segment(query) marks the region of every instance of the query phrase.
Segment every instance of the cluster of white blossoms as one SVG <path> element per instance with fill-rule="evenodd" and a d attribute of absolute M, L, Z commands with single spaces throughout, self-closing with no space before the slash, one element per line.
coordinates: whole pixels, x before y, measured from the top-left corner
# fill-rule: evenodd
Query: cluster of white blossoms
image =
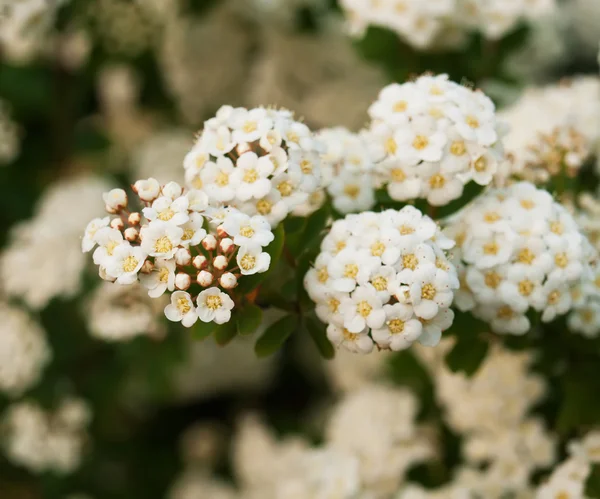
<path fill-rule="evenodd" d="M 84 401 L 74 398 L 65 398 L 54 411 L 48 412 L 34 402 L 26 401 L 11 405 L 4 416 L 5 433 L 4 446 L 8 459 L 14 463 L 24 467 L 34 473 L 53 472 L 59 474 L 70 474 L 78 468 L 82 459 L 87 438 L 87 428 L 91 419 L 90 409 Z"/>
<path fill-rule="evenodd" d="M 454 246 L 454 242 L 444 237 L 434 221 L 412 206 L 406 206 L 401 211 L 389 210 L 380 213 L 368 212 L 350 215 L 333 223 L 330 231 L 321 244 L 321 252 L 304 279 L 304 285 L 311 299 L 315 302 L 317 316 L 327 324 L 327 336 L 333 344 L 360 353 L 370 353 L 376 343 L 379 349 L 403 350 L 417 340 L 422 344 L 432 346 L 438 343 L 442 332 L 452 325 L 454 315 L 450 308 L 455 290 L 459 285 L 456 269 L 443 252 Z"/>
<path fill-rule="evenodd" d="M 293 119 L 292 112 L 285 110 L 255 108 L 250 110 L 223 105 L 214 117 L 204 123 L 204 127 L 195 144 L 184 160 L 188 186 L 205 191 L 211 205 L 227 205 L 232 206 L 249 215 L 263 215 L 273 228 L 296 208 L 309 200 L 310 195 L 316 192 L 322 185 L 321 149 L 320 144 L 306 125 Z"/>
<path fill-rule="evenodd" d="M 9 163 L 19 154 L 20 144 L 19 129 L 17 124 L 12 120 L 8 110 L 7 105 L 4 101 L 0 100 L 0 165 Z"/>
<path fill-rule="evenodd" d="M 418 48 L 423 48 L 442 43 L 443 41 L 456 39 L 457 32 L 480 31 L 486 38 L 494 40 L 500 38 L 515 27 L 521 21 L 535 19 L 541 15 L 551 13 L 555 5 L 555 0 L 431 0 L 425 2 L 421 0 L 341 0 L 341 6 L 345 11 L 352 33 L 362 35 L 368 26 L 381 26 L 396 32 L 408 43 Z"/>
<path fill-rule="evenodd" d="M 320 130 L 317 137 L 324 145 L 324 184 L 328 193 L 331 197 L 333 206 L 338 212 L 344 214 L 369 210 L 375 205 L 376 178 L 374 174 L 374 165 L 373 154 L 367 142 L 367 138 L 363 132 L 356 134 L 343 127 L 337 127 Z"/>
<path fill-rule="evenodd" d="M 457 249 L 454 256 L 462 285 L 454 303 L 463 311 L 471 310 L 475 316 L 489 323 L 494 332 L 524 335 L 530 328 L 530 322 L 526 314 L 530 310 L 540 311 L 542 322 L 549 322 L 573 308 L 572 288 L 591 271 L 590 263 L 596 254 L 569 212 L 554 200 L 550 194 L 525 181 L 489 191 L 449 220 L 447 233 L 457 241 Z"/>
<path fill-rule="evenodd" d="M 11 396 L 18 396 L 31 387 L 40 379 L 43 370 L 50 360 L 52 355 L 44 332 L 39 325 L 32 320 L 24 311 L 0 302 L 0 315 L 2 319 L 0 326 L 0 391 L 4 392 Z"/>
<path fill-rule="evenodd" d="M 493 102 L 483 93 L 450 81 L 447 75 L 431 76 L 426 75 L 408 83 L 387 85 L 380 93 L 378 100 L 370 106 L 369 112 L 372 122 L 368 131 L 368 141 L 375 155 L 377 173 L 380 185 L 385 185 L 391 198 L 397 201 L 425 198 L 429 204 L 436 206 L 444 205 L 461 196 L 465 185 L 471 181 L 481 185 L 489 184 L 503 159 L 502 128 L 497 121 Z"/>
<path fill-rule="evenodd" d="M 505 149 L 510 161 L 504 164 L 509 167 L 500 175 L 506 177 L 510 175 L 538 184 L 546 183 L 551 177 L 561 174 L 574 178 L 586 162 L 596 153 L 600 139 L 600 78 L 593 76 L 586 76 L 563 81 L 556 85 L 528 89 L 516 103 L 499 113 L 499 118 L 509 126 L 509 131 L 504 138 Z"/>
<path fill-rule="evenodd" d="M 88 224 L 82 242 L 83 253 L 94 250 L 93 257 L 102 279 L 124 285 L 130 285 L 139 281 L 147 290 L 150 297 L 157 298 L 171 291 L 171 302 L 163 309 L 168 320 L 190 327 L 198 320 L 222 324 L 229 321 L 234 304 L 230 294 L 237 285 L 239 277 L 265 272 L 270 267 L 270 255 L 262 250 L 275 238 L 269 224 L 263 216 L 249 216 L 230 207 L 209 208 L 206 194 L 198 189 L 185 192 L 179 184 L 172 182 L 161 186 L 157 180 L 152 179 L 138 180 L 133 187 L 143 208 L 141 213 L 128 210 L 129 201 L 125 190 L 115 189 L 103 194 L 107 212 L 115 217 L 96 218 Z M 200 286 L 201 291 L 193 295 L 186 290 Z M 210 232 L 205 229 L 205 218 L 209 228 L 214 228 Z"/>

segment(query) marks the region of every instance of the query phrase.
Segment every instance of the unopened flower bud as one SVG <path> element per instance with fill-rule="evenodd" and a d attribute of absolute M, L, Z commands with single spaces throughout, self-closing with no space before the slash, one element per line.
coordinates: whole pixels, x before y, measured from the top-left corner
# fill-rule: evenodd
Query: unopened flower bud
<path fill-rule="evenodd" d="M 133 226 L 135 226 L 139 224 L 141 220 L 141 214 L 138 212 L 134 212 L 130 214 L 128 218 L 128 223 Z"/>
<path fill-rule="evenodd" d="M 112 189 L 112 190 L 103 194 L 103 199 L 106 206 L 106 210 L 110 213 L 116 213 L 127 206 L 127 196 L 126 192 L 122 189 Z"/>
<path fill-rule="evenodd" d="M 162 194 L 167 197 L 173 200 L 177 198 L 182 195 L 183 189 L 178 183 L 174 182 L 170 182 L 164 186 L 163 186 L 162 190 Z"/>
<path fill-rule="evenodd" d="M 141 200 L 147 202 L 151 202 L 158 198 L 160 194 L 160 185 L 158 181 L 154 178 L 150 178 L 146 180 L 140 180 L 136 181 L 133 187 L 134 192 L 136 192 Z"/>
<path fill-rule="evenodd" d="M 140 270 L 141 274 L 142 273 L 148 274 L 152 272 L 154 268 L 154 264 L 149 260 L 146 260 L 142 266 L 142 267 Z"/>
<path fill-rule="evenodd" d="M 234 247 L 234 243 L 232 239 L 228 238 L 225 238 L 221 240 L 220 245 L 221 250 L 225 253 L 227 253 L 231 251 Z"/>
<path fill-rule="evenodd" d="M 217 235 L 221 238 L 227 237 L 228 235 L 228 234 L 221 224 L 217 228 Z"/>
<path fill-rule="evenodd" d="M 225 289 L 230 289 L 234 288 L 237 284 L 237 279 L 234 274 L 230 273 L 231 272 L 226 272 L 220 277 L 219 282 L 221 286 Z"/>
<path fill-rule="evenodd" d="M 191 261 L 191 255 L 190 251 L 186 248 L 180 248 L 176 251 L 175 255 L 175 259 L 178 266 L 179 265 L 183 266 L 188 265 Z"/>
<path fill-rule="evenodd" d="M 186 290 L 190 287 L 191 283 L 191 278 L 188 274 L 181 272 L 182 273 L 178 273 L 175 277 L 175 287 L 178 289 L 182 290 Z"/>
<path fill-rule="evenodd" d="M 202 270 L 198 273 L 197 278 L 197 280 L 198 284 L 204 287 L 207 287 L 212 284 L 214 278 L 213 274 L 207 271 L 203 270 Z"/>
<path fill-rule="evenodd" d="M 219 255 L 213 259 L 213 266 L 218 270 L 224 270 L 227 266 L 228 265 L 228 261 L 226 257 L 222 255 Z"/>
<path fill-rule="evenodd" d="M 124 231 L 125 239 L 130 242 L 133 242 L 137 240 L 139 236 L 139 234 L 138 230 L 132 227 L 129 227 Z"/>
<path fill-rule="evenodd" d="M 205 237 L 202 242 L 202 246 L 208 251 L 213 250 L 215 249 L 217 245 L 217 241 L 215 237 L 211 234 L 210 234 L 206 236 Z"/>
<path fill-rule="evenodd" d="M 192 264 L 196 269 L 200 270 L 206 267 L 208 262 L 207 261 L 206 257 L 202 255 L 197 255 L 199 256 L 194 257 Z"/>
<path fill-rule="evenodd" d="M 112 228 L 120 231 L 123 230 L 124 226 L 124 225 L 123 221 L 119 218 L 114 218 L 110 223 L 110 227 Z"/>

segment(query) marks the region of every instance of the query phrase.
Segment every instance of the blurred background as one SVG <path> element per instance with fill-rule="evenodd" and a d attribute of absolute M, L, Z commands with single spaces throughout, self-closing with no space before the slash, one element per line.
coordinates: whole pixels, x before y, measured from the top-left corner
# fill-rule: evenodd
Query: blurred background
<path fill-rule="evenodd" d="M 79 245 L 86 222 L 102 213 L 101 193 L 113 187 L 126 186 L 141 178 L 183 182 L 183 158 L 203 124 L 223 104 L 249 107 L 274 105 L 289 108 L 314 130 L 340 125 L 356 132 L 367 123 L 367 110 L 384 85 L 427 72 L 448 73 L 453 80 L 484 89 L 501 109 L 518 103 L 523 92 L 582 74 L 597 82 L 600 33 L 600 0 L 541 1 L 540 12 L 473 13 L 466 0 L 455 17 L 414 18 L 410 26 L 356 20 L 355 1 L 303 0 L 0 0 L 0 413 L 3 420 L 0 459 L 0 498 L 154 498 L 193 499 L 310 497 L 291 490 L 277 494 L 261 489 L 305 448 L 332 438 L 331 418 L 358 429 L 343 417 L 339 404 L 368 405 L 389 395 L 397 406 L 390 428 L 405 428 L 403 463 L 393 467 L 391 485 L 360 495 L 313 495 L 317 498 L 390 497 L 408 480 L 436 487 L 449 480 L 459 458 L 461 425 L 443 420 L 440 409 L 452 396 L 435 395 L 430 372 L 452 378 L 427 351 L 359 357 L 340 351 L 334 360 L 324 361 L 309 339 L 295 335 L 275 357 L 256 359 L 251 339 L 239 338 L 223 349 L 211 340 L 195 341 L 189 331 L 163 320 L 164 301 L 148 299 L 144 290 L 101 283 Z M 499 350 L 487 361 L 524 367 L 530 361 Z M 581 89 L 582 108 L 598 106 L 600 95 Z M 375 393 L 360 392 L 364 385 L 385 379 Z M 532 379 L 528 399 L 535 403 L 538 380 Z M 376 9 L 378 0 L 363 0 L 363 9 Z M 266 314 L 268 324 L 279 318 L 276 310 Z M 380 485 L 390 478 L 374 474 L 373 482 Z M 551 97 L 539 104 L 551 108 L 558 101 Z M 492 364 L 484 376 L 499 378 Z M 452 391 L 462 390 L 454 379 Z"/>

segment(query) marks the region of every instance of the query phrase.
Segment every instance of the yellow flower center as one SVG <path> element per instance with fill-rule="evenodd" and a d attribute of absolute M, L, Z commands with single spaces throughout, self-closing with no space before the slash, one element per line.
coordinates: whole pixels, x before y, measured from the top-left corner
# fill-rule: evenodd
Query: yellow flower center
<path fill-rule="evenodd" d="M 346 264 L 345 266 L 344 273 L 344 277 L 348 278 L 355 279 L 357 275 L 359 270 L 357 265 L 355 264 Z"/>
<path fill-rule="evenodd" d="M 562 235 L 564 231 L 564 227 L 563 224 L 557 221 L 555 221 L 550 224 L 550 231 L 558 235 Z"/>
<path fill-rule="evenodd" d="M 363 317 L 368 317 L 372 310 L 372 306 L 366 301 L 362 301 L 357 304 L 357 305 L 356 309 L 357 313 Z"/>
<path fill-rule="evenodd" d="M 395 140 L 391 137 L 386 140 L 385 145 L 385 150 L 388 154 L 393 155 L 396 153 L 397 149 L 397 145 L 395 141 Z"/>
<path fill-rule="evenodd" d="M 360 187 L 354 184 L 346 184 L 344 188 L 344 193 L 349 197 L 353 199 L 357 198 L 360 192 Z"/>
<path fill-rule="evenodd" d="M 508 306 L 504 306 L 497 310 L 497 318 L 502 319 L 511 319 L 514 315 L 514 313 L 512 309 Z"/>
<path fill-rule="evenodd" d="M 249 121 L 244 124 L 243 128 L 242 128 L 245 133 L 250 133 L 256 131 L 258 127 L 257 128 L 257 123 L 252 121 Z"/>
<path fill-rule="evenodd" d="M 243 226 L 245 227 L 241 227 L 239 231 L 239 234 L 244 237 L 249 238 L 253 237 L 255 235 L 255 231 L 249 226 Z"/>
<path fill-rule="evenodd" d="M 317 279 L 320 283 L 324 283 L 329 279 L 329 275 L 327 269 L 328 268 L 323 267 L 317 271 Z"/>
<path fill-rule="evenodd" d="M 360 335 L 357 333 L 353 333 L 349 332 L 345 327 L 343 330 L 343 335 L 346 341 L 356 341 L 359 337 Z"/>
<path fill-rule="evenodd" d="M 441 109 L 436 107 L 433 107 L 429 109 L 428 114 L 432 117 L 438 119 L 440 119 L 444 117 L 444 113 Z"/>
<path fill-rule="evenodd" d="M 446 182 L 444 177 L 440 174 L 436 174 L 429 178 L 429 184 L 432 189 L 438 189 L 443 188 Z"/>
<path fill-rule="evenodd" d="M 483 247 L 484 254 L 489 255 L 495 255 L 499 252 L 499 247 L 497 243 L 495 242 L 489 242 L 491 243 L 486 243 Z"/>
<path fill-rule="evenodd" d="M 502 280 L 502 277 L 497 272 L 493 271 L 490 271 L 485 274 L 484 279 L 486 286 L 495 289 L 497 288 Z"/>
<path fill-rule="evenodd" d="M 170 272 L 169 271 L 166 267 L 164 267 L 160 269 L 159 274 L 159 281 L 163 283 L 167 283 L 168 281 Z"/>
<path fill-rule="evenodd" d="M 404 224 L 398 227 L 399 234 L 401 235 L 409 235 L 415 232 L 414 228 L 411 226 Z"/>
<path fill-rule="evenodd" d="M 475 116 L 469 115 L 466 118 L 466 122 L 468 126 L 474 129 L 478 128 L 480 127 L 480 123 L 478 119 Z"/>
<path fill-rule="evenodd" d="M 109 256 L 112 256 L 115 248 L 120 244 L 120 242 L 111 240 L 111 241 L 108 242 L 106 246 L 106 251 Z"/>
<path fill-rule="evenodd" d="M 335 252 L 336 254 L 343 250 L 346 246 L 346 242 L 344 241 L 339 241 L 336 243 Z"/>
<path fill-rule="evenodd" d="M 244 270 L 248 271 L 254 268 L 256 263 L 256 259 L 253 255 L 246 254 L 241 258 L 240 263 L 240 267 Z"/>
<path fill-rule="evenodd" d="M 548 304 L 553 305 L 557 303 L 560 298 L 560 292 L 557 290 L 553 290 L 548 296 L 548 300 L 547 298 Z"/>
<path fill-rule="evenodd" d="M 437 85 L 433 85 L 430 89 L 430 94 L 433 95 L 443 95 L 443 90 Z"/>
<path fill-rule="evenodd" d="M 518 262 L 529 265 L 531 265 L 534 260 L 535 260 L 535 256 L 533 252 L 528 248 L 524 248 L 519 251 L 517 258 Z"/>
<path fill-rule="evenodd" d="M 485 222 L 489 223 L 493 223 L 501 219 L 501 216 L 496 212 L 486 212 L 483 218 Z"/>
<path fill-rule="evenodd" d="M 191 310 L 191 306 L 189 301 L 186 297 L 182 297 L 177 299 L 177 307 L 181 313 L 185 315 L 186 314 Z"/>
<path fill-rule="evenodd" d="M 309 161 L 305 159 L 300 163 L 300 167 L 303 173 L 306 174 L 311 174 L 313 171 L 313 164 Z"/>
<path fill-rule="evenodd" d="M 407 269 L 415 270 L 417 266 L 418 262 L 417 257 L 413 254 L 407 254 L 402 257 L 403 268 L 409 268 Z"/>
<path fill-rule="evenodd" d="M 293 191 L 293 189 L 292 184 L 288 181 L 282 181 L 277 187 L 277 188 L 282 196 L 285 197 L 290 196 Z"/>
<path fill-rule="evenodd" d="M 388 327 L 388 328 L 392 334 L 398 334 L 403 332 L 404 328 L 404 322 L 399 319 L 392 319 L 387 323 Z"/>
<path fill-rule="evenodd" d="M 381 256 L 384 252 L 386 248 L 385 246 L 382 242 L 378 241 L 371 246 L 371 254 L 374 256 Z"/>
<path fill-rule="evenodd" d="M 139 260 L 133 256 L 129 255 L 123 262 L 122 267 L 125 272 L 134 272 L 139 262 Z"/>
<path fill-rule="evenodd" d="M 456 141 L 451 144 L 450 149 L 451 154 L 455 155 L 456 156 L 463 156 L 466 152 L 466 147 L 464 141 Z"/>
<path fill-rule="evenodd" d="M 296 145 L 299 141 L 299 137 L 298 134 L 291 130 L 287 132 L 287 139 L 289 142 L 296 143 Z"/>
<path fill-rule="evenodd" d="M 371 281 L 374 288 L 378 291 L 385 291 L 387 288 L 388 284 L 387 279 L 381 276 L 377 277 Z"/>
<path fill-rule="evenodd" d="M 195 231 L 194 230 L 190 228 L 186 228 L 184 231 L 182 238 L 182 240 L 187 241 L 192 239 L 195 233 Z"/>
<path fill-rule="evenodd" d="M 215 182 L 218 186 L 223 187 L 229 184 L 229 175 L 221 171 L 221 172 L 218 173 L 216 177 Z"/>
<path fill-rule="evenodd" d="M 340 302 L 338 299 L 334 298 L 330 298 L 328 301 L 328 306 L 331 313 L 337 313 Z"/>
<path fill-rule="evenodd" d="M 170 239 L 166 236 L 161 236 L 155 243 L 154 248 L 157 253 L 166 253 L 170 252 L 173 248 L 173 245 Z"/>
<path fill-rule="evenodd" d="M 264 199 L 260 200 L 256 203 L 257 212 L 258 211 L 262 216 L 267 215 L 271 213 L 272 207 L 272 203 Z"/>
<path fill-rule="evenodd" d="M 391 175 L 393 183 L 394 182 L 400 183 L 406 180 L 406 175 L 402 169 L 399 168 L 395 168 L 391 170 Z"/>
<path fill-rule="evenodd" d="M 568 258 L 566 254 L 564 253 L 559 253 L 555 255 L 555 262 L 557 266 L 561 268 L 565 268 L 568 264 Z"/>
<path fill-rule="evenodd" d="M 207 307 L 208 308 L 214 311 L 215 310 L 222 306 L 222 298 L 218 295 L 211 295 L 206 298 L 205 303 Z"/>
<path fill-rule="evenodd" d="M 200 189 L 203 187 L 203 183 L 200 177 L 201 176 L 195 176 L 192 181 L 192 184 L 195 189 Z"/>
<path fill-rule="evenodd" d="M 393 111 L 396 112 L 404 112 L 407 110 L 408 104 L 406 101 L 402 100 L 397 102 L 393 105 Z"/>
<path fill-rule="evenodd" d="M 535 207 L 535 203 L 532 201 L 528 199 L 524 199 L 519 202 L 524 209 L 529 210 L 533 209 Z"/>
<path fill-rule="evenodd" d="M 433 285 L 428 283 L 429 284 L 425 284 L 422 288 L 421 298 L 424 299 L 428 300 L 432 300 L 435 298 L 436 294 L 436 289 Z"/>
<path fill-rule="evenodd" d="M 247 170 L 246 170 L 243 177 L 243 181 L 246 183 L 251 183 L 249 184 L 256 182 L 257 179 L 258 181 L 258 174 L 256 170 L 257 169 L 249 169 Z"/>
<path fill-rule="evenodd" d="M 435 261 L 436 268 L 446 271 L 450 268 L 449 267 L 448 265 L 445 261 L 440 258 L 436 258 L 436 263 Z"/>
<path fill-rule="evenodd" d="M 523 296 L 529 296 L 533 291 L 535 286 L 533 282 L 529 280 L 523 280 L 518 283 L 518 289 L 519 293 Z"/>
<path fill-rule="evenodd" d="M 170 207 L 165 210 L 159 213 L 158 215 L 158 219 L 164 221 L 168 221 L 172 219 L 175 213 Z"/>
<path fill-rule="evenodd" d="M 474 165 L 474 169 L 478 172 L 482 172 L 486 171 L 488 166 L 488 162 L 486 158 L 482 156 L 475 161 Z"/>
<path fill-rule="evenodd" d="M 426 148 L 429 144 L 429 139 L 425 136 L 421 135 L 417 135 L 413 141 L 413 147 L 418 150 L 422 150 Z"/>

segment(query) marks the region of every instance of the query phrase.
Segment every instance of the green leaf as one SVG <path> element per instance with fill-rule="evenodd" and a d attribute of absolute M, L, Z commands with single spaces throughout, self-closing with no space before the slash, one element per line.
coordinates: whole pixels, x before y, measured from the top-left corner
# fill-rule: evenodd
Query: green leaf
<path fill-rule="evenodd" d="M 306 217 L 289 216 L 285 219 L 284 224 L 285 231 L 287 235 L 298 232 L 304 229 L 306 222 Z"/>
<path fill-rule="evenodd" d="M 335 349 L 327 337 L 326 332 L 326 326 L 318 320 L 309 317 L 306 321 L 306 327 L 317 348 L 324 359 L 332 359 L 335 355 Z"/>
<path fill-rule="evenodd" d="M 236 322 L 233 317 L 230 321 L 221 325 L 218 325 L 214 332 L 214 338 L 216 343 L 220 346 L 224 346 L 228 344 L 237 334 L 237 326 Z"/>
<path fill-rule="evenodd" d="M 328 205 L 325 205 L 316 211 L 307 218 L 305 228 L 292 246 L 290 244 L 290 250 L 295 257 L 297 257 L 319 246 L 321 242 L 323 233 L 327 225 L 331 215 L 330 209 Z"/>
<path fill-rule="evenodd" d="M 271 256 L 271 261 L 269 269 L 266 272 L 257 274 L 250 276 L 243 276 L 240 281 L 236 291 L 245 294 L 253 290 L 261 284 L 274 270 L 281 256 L 285 239 L 285 234 L 283 224 L 279 224 L 277 228 L 273 231 L 275 238 L 264 250 Z"/>
<path fill-rule="evenodd" d="M 460 338 L 450 352 L 446 355 L 446 363 L 452 372 L 463 372 L 470 377 L 477 371 L 484 360 L 487 354 L 489 346 L 488 342 L 478 337 Z"/>
<path fill-rule="evenodd" d="M 600 402 L 597 396 L 597 388 L 595 384 L 589 382 L 597 377 L 597 367 L 595 362 L 580 362 L 576 364 L 572 363 L 568 372 L 563 375 L 561 387 L 562 400 L 556 422 L 556 427 L 559 432 L 565 434 L 584 426 L 595 425 L 600 419 Z"/>
<path fill-rule="evenodd" d="M 239 313 L 237 317 L 237 330 L 240 335 L 249 335 L 255 332 L 261 324 L 263 315 L 261 308 L 253 304 L 246 304 Z"/>
<path fill-rule="evenodd" d="M 452 201 L 446 205 L 436 209 L 434 219 L 439 220 L 457 212 L 482 193 L 485 187 L 483 187 L 472 181 L 465 186 L 463 193 L 459 198 Z"/>
<path fill-rule="evenodd" d="M 600 497 L 600 464 L 594 464 L 585 485 L 585 497 Z"/>
<path fill-rule="evenodd" d="M 266 357 L 278 351 L 287 339 L 296 329 L 298 322 L 298 317 L 295 315 L 289 315 L 280 319 L 270 326 L 257 341 L 255 345 L 255 351 L 258 357 Z"/>
<path fill-rule="evenodd" d="M 210 336 L 213 332 L 217 326 L 213 321 L 207 323 L 199 320 L 192 326 L 191 334 L 192 338 L 199 341 L 203 340 Z"/>

